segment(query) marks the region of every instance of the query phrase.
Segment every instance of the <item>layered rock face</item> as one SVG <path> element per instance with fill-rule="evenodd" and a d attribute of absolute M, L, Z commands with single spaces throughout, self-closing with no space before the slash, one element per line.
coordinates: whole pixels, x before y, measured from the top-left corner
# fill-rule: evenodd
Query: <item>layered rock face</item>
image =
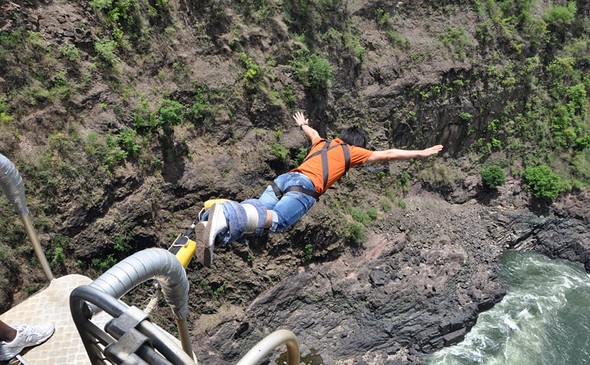
<path fill-rule="evenodd" d="M 0 32 L 6 63 L 0 63 L 0 117 L 14 119 L 0 125 L 0 151 L 20 162 L 29 185 L 35 216 L 43 219 L 39 234 L 49 253 L 60 247 L 67 260 L 56 264 L 61 273 L 99 274 L 92 262 L 111 262 L 146 247 L 165 247 L 196 218 L 204 200 L 222 197 L 241 200 L 257 196 L 276 175 L 292 168 L 298 151 L 307 147 L 304 135 L 291 123 L 294 110 L 305 110 L 322 136 L 333 137 L 343 125 L 358 124 L 370 131 L 372 148 L 410 147 L 423 148 L 436 143 L 446 144 L 444 154 L 421 164 L 399 163 L 355 169 L 287 233 L 252 238 L 247 244 L 217 248 L 214 268 L 208 269 L 194 261 L 187 272 L 191 281 L 191 327 L 195 351 L 202 364 L 234 364 L 252 345 L 277 328 L 288 328 L 298 336 L 306 364 L 401 364 L 422 362 L 422 355 L 460 341 L 477 320 L 477 315 L 501 300 L 506 290 L 498 277 L 500 258 L 505 249 L 531 250 L 581 263 L 590 271 L 589 190 L 569 194 L 550 206 L 531 200 L 518 178 L 512 178 L 495 193 L 482 190 L 478 165 L 488 160 L 511 164 L 500 151 L 473 156 L 475 142 L 493 132 L 488 123 L 501 116 L 503 110 L 524 107 L 529 86 L 516 81 L 510 73 L 527 53 L 535 53 L 519 38 L 503 39 L 489 17 L 467 1 L 282 1 L 64 1 L 0 1 Z M 105 172 L 105 166 L 91 154 L 134 126 L 138 116 L 157 118 L 159 102 L 164 98 L 177 101 L 194 114 L 167 134 L 159 130 L 136 137 L 144 154 L 128 159 Z M 29 295 L 29 288 L 42 287 L 42 275 L 24 248 L 13 261 L 3 256 L 1 304 L 5 308 Z M 303 35 L 317 36 L 311 51 L 328 58 L 335 71 L 329 88 L 310 91 L 299 81 L 292 62 L 306 49 L 301 40 Z M 350 240 L 351 211 L 375 208 L 376 218 L 361 227 L 366 239 Z M 119 12 L 132 3 L 146 8 L 113 28 L 108 12 L 120 2 Z M 300 3 L 329 8 L 314 18 L 297 17 Z M 3 226 L 17 238 L 1 245 L 8 251 L 26 241 L 14 223 Z M 151 317 L 166 328 L 175 328 L 169 312 L 163 305 Z M 12 210 L 3 209 L 1 223 L 14 219 Z M 279 349 L 268 361 L 280 363 L 284 356 Z M 258 72 L 257 84 L 245 76 Z M 24 40 L 33 42 L 29 47 L 17 48 Z M 321 41 L 325 49 L 312 49 Z M 155 9 L 166 2 L 166 11 Z M 589 7 L 579 4 L 581 14 Z M 539 2 L 539 9 L 552 2 Z"/>
<path fill-rule="evenodd" d="M 489 309 L 503 297 L 505 289 L 498 277 L 500 257 L 505 249 L 532 250 L 587 265 L 590 242 L 590 228 L 584 220 L 553 215 L 541 216 L 523 208 L 479 205 L 475 199 L 461 205 L 451 204 L 431 194 L 421 194 L 408 199 L 406 218 L 402 224 L 385 220 L 359 251 L 345 253 L 334 261 L 314 264 L 287 275 L 283 280 L 259 296 L 239 316 L 228 313 L 220 323 L 197 336 L 198 354 L 204 362 L 229 363 L 245 353 L 251 345 L 278 328 L 291 329 L 299 338 L 304 358 L 314 364 L 394 364 L 421 363 L 423 355 L 460 341 L 475 323 L 480 312 Z"/>

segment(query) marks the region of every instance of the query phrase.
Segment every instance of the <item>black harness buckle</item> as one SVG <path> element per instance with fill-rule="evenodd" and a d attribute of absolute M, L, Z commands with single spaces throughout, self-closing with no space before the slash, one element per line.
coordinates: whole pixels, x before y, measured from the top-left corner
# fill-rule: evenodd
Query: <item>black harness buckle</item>
<path fill-rule="evenodd" d="M 297 191 L 305 194 L 312 197 L 317 201 L 319 201 L 320 195 L 314 190 L 307 189 L 303 187 L 299 186 L 291 186 L 287 187 L 283 192 L 273 181 L 271 185 L 274 192 L 278 199 L 281 199 L 283 195 L 290 191 Z"/>

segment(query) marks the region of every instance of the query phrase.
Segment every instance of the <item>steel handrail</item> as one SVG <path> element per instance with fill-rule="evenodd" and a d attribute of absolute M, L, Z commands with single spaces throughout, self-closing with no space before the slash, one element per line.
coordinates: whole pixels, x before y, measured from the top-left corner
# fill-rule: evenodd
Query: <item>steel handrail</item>
<path fill-rule="evenodd" d="M 189 313 L 188 304 L 188 295 L 189 285 L 185 270 L 176 256 L 166 250 L 158 248 L 149 248 L 131 255 L 115 265 L 104 273 L 89 285 L 104 292 L 117 299 L 138 285 L 148 280 L 154 279 L 158 281 L 165 299 L 172 309 L 176 318 L 180 341 L 184 351 L 193 358 L 193 353 L 188 328 L 186 321 Z M 91 311 L 96 312 L 97 306 L 89 306 Z"/>
<path fill-rule="evenodd" d="M 45 256 L 36 234 L 30 218 L 29 210 L 26 203 L 24 188 L 24 183 L 21 176 L 13 163 L 4 155 L 0 154 L 0 185 L 8 199 L 14 207 L 16 212 L 20 217 L 25 227 L 28 236 L 33 246 L 36 255 L 48 280 L 51 281 L 54 277 L 52 273 L 48 262 Z"/>
<path fill-rule="evenodd" d="M 299 344 L 296 337 L 292 331 L 281 329 L 272 333 L 259 342 L 244 356 L 240 360 L 236 365 L 253 365 L 257 364 L 261 361 L 276 348 L 285 343 L 287 347 L 288 360 L 287 365 L 299 365 L 300 359 L 300 355 Z"/>
<path fill-rule="evenodd" d="M 171 306 L 176 316 L 181 345 L 184 352 L 174 352 L 176 344 L 159 335 L 161 331 L 149 321 L 142 321 L 137 327 L 147 335 L 155 336 L 152 340 L 160 352 L 167 354 L 185 364 L 195 364 L 186 319 L 188 315 L 188 282 L 184 268 L 173 254 L 161 249 L 148 249 L 131 256 L 117 264 L 88 286 L 82 286 L 75 289 L 70 295 L 70 308 L 74 320 L 89 355 L 97 361 L 102 357 L 100 349 L 95 342 L 100 339 L 103 345 L 110 341 L 109 336 L 87 320 L 100 309 L 115 317 L 119 316 L 130 307 L 117 300 L 132 288 L 149 279 L 155 279 L 159 281 L 166 299 Z M 22 220 L 37 257 L 48 280 L 52 281 L 54 277 L 34 229 L 26 202 L 23 180 L 15 166 L 8 158 L 0 153 L 0 186 Z M 299 344 L 294 334 L 287 330 L 277 330 L 257 343 L 236 365 L 255 365 L 276 348 L 283 344 L 287 345 L 288 365 L 298 365 L 300 360 Z M 91 338 L 87 331 L 94 333 L 95 338 Z M 129 280 L 122 281 L 123 276 Z M 108 309 L 100 307 L 105 305 Z"/>
<path fill-rule="evenodd" d="M 106 361 L 99 343 L 105 348 L 115 342 L 115 338 L 106 333 L 88 319 L 93 317 L 87 306 L 88 302 L 98 306 L 114 318 L 118 318 L 132 308 L 96 287 L 89 285 L 83 285 L 73 290 L 70 296 L 70 307 L 72 316 L 92 364 L 96 365 L 111 364 Z M 136 328 L 141 333 L 147 336 L 158 351 L 168 359 L 159 358 L 148 346 L 141 350 L 142 354 L 148 358 L 158 359 L 158 363 L 169 363 L 187 365 L 197 364 L 190 355 L 180 349 L 171 339 L 152 323 L 148 321 L 140 321 Z"/>

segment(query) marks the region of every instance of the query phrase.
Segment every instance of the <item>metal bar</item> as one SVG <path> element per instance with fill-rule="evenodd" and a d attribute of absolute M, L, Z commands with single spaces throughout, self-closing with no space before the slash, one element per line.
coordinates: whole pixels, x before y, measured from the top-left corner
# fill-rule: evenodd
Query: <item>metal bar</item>
<path fill-rule="evenodd" d="M 190 357 L 194 359 L 194 356 L 191 342 L 190 341 L 190 334 L 188 328 L 187 322 L 185 318 L 175 320 L 177 323 L 177 327 L 179 331 L 179 338 L 183 349 Z"/>
<path fill-rule="evenodd" d="M 26 362 L 24 358 L 19 354 L 17 356 L 16 354 L 16 359 L 23 365 L 31 365 L 27 362 Z"/>
<path fill-rule="evenodd" d="M 52 273 L 48 262 L 38 239 L 34 229 L 29 214 L 25 215 L 20 215 L 29 238 L 33 246 L 36 255 L 41 264 L 43 270 L 48 280 L 50 281 L 54 279 L 54 277 Z"/>
<path fill-rule="evenodd" d="M 50 282 L 54 278 L 46 258 L 40 245 L 31 222 L 25 196 L 24 183 L 21 176 L 13 163 L 4 155 L 0 154 L 0 185 L 10 203 L 12 204 L 16 212 L 21 218 L 25 226 L 26 231 L 33 246 L 35 252 L 42 266 L 46 277 Z"/>
<path fill-rule="evenodd" d="M 96 326 L 88 319 L 92 312 L 85 311 L 84 307 L 90 303 L 104 311 L 113 317 L 119 317 L 128 310 L 129 306 L 96 287 L 89 285 L 77 287 L 70 295 L 70 307 L 72 312 L 72 316 L 89 354 L 93 353 L 94 357 L 98 357 L 98 354 L 94 353 L 95 349 L 91 346 L 90 335 L 86 332 L 97 330 Z M 192 350 L 188 354 L 175 343 L 160 329 L 152 323 L 148 321 L 142 321 L 137 326 L 137 330 L 148 337 L 156 349 L 174 364 L 188 364 L 192 365 L 196 363 Z M 92 333 L 92 337 L 102 340 L 101 336 L 97 333 Z M 103 338 L 108 335 L 103 332 Z M 106 340 L 104 344 L 112 342 Z M 93 365 L 100 364 L 93 361 Z"/>
<path fill-rule="evenodd" d="M 253 365 L 257 364 L 262 360 L 276 348 L 282 344 L 286 344 L 288 356 L 288 365 L 299 365 L 300 357 L 299 344 L 293 332 L 282 329 L 283 330 L 278 330 L 272 333 L 256 344 L 236 365 Z"/>

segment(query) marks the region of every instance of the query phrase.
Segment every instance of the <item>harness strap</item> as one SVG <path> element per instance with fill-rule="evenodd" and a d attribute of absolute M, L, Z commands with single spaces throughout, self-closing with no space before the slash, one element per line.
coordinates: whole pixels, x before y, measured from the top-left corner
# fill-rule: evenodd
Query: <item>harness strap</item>
<path fill-rule="evenodd" d="M 299 186 L 291 186 L 287 187 L 283 192 L 273 181 L 271 185 L 274 192 L 278 199 L 281 199 L 283 195 L 290 191 L 295 191 L 300 192 L 312 197 L 318 201 L 319 201 L 320 195 L 314 190 L 307 189 L 303 187 Z"/>
<path fill-rule="evenodd" d="M 347 144 L 341 144 L 341 147 L 342 145 L 345 161 L 345 174 L 347 173 L 350 168 L 350 162 L 351 164 L 350 157 L 350 151 Z"/>
<path fill-rule="evenodd" d="M 329 151 L 340 146 L 342 147 L 345 161 L 345 175 L 350 168 L 350 151 L 347 144 L 343 143 L 340 143 L 330 147 L 331 141 L 324 140 L 324 145 L 321 150 L 315 152 L 304 159 L 303 163 L 310 159 L 319 155 L 321 155 L 322 160 L 323 180 L 323 190 L 327 189 L 326 188 L 329 176 L 328 160 L 327 155 L 328 151 Z"/>
<path fill-rule="evenodd" d="M 321 151 L 322 166 L 323 172 L 323 191 L 324 189 L 325 191 L 329 176 L 328 161 L 327 150 L 328 152 L 328 147 L 330 143 L 326 141 Z"/>

